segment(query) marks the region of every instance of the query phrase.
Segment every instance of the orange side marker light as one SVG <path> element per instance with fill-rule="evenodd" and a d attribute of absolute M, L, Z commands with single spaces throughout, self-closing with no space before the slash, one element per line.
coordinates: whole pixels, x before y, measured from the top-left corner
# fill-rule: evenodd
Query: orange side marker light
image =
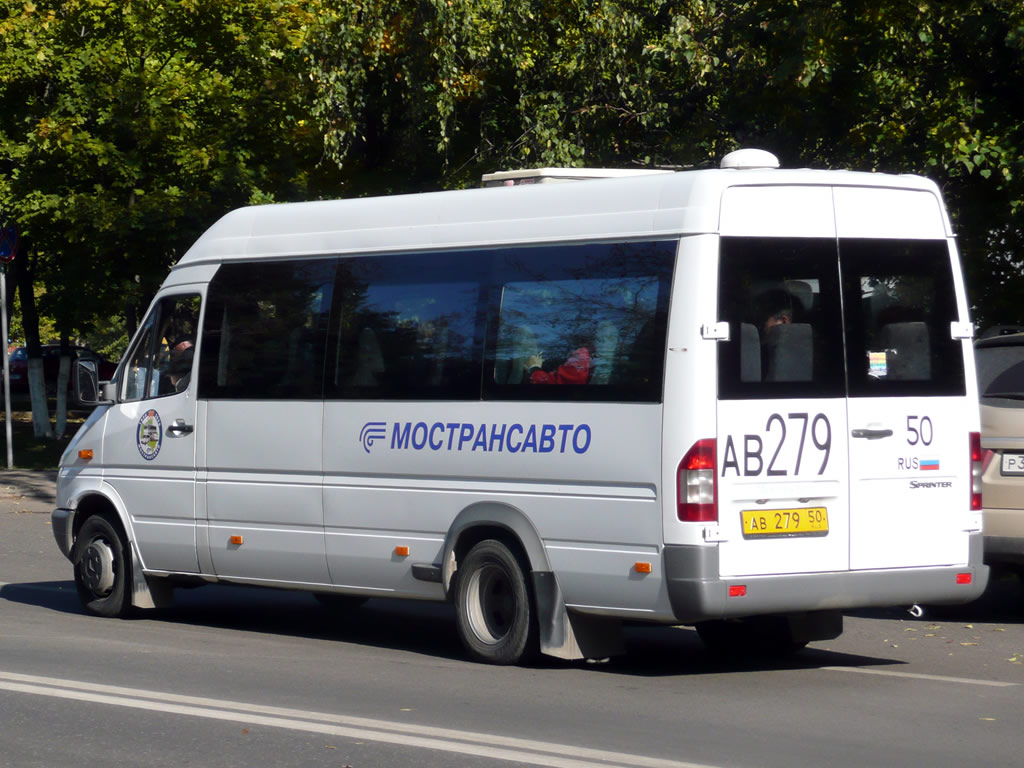
<path fill-rule="evenodd" d="M 78 451 L 78 458 L 85 461 L 90 461 L 93 459 L 94 453 L 92 449 L 82 449 Z"/>
<path fill-rule="evenodd" d="M 635 572 L 647 574 L 652 572 L 652 566 L 650 562 L 636 562 L 634 565 Z"/>
<path fill-rule="evenodd" d="M 239 535 L 231 535 L 228 542 L 232 545 L 243 545 L 243 536 Z"/>
<path fill-rule="evenodd" d="M 400 545 L 395 547 L 394 551 L 395 555 L 403 557 L 409 556 L 410 552 L 410 548 L 407 546 L 402 546 Z"/>

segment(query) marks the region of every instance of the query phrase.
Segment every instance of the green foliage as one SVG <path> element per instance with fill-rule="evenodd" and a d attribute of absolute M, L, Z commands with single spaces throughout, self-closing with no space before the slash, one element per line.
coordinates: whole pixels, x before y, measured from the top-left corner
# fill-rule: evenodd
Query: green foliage
<path fill-rule="evenodd" d="M 171 264 L 210 222 L 231 208 L 252 201 L 300 198 L 309 194 L 321 148 L 319 132 L 309 119 L 301 47 L 317 12 L 317 3 L 249 1 L 176 2 L 91 0 L 0 0 L 0 151 L 0 210 L 17 224 L 30 247 L 35 278 L 48 286 L 40 306 L 65 332 L 85 331 L 120 307 L 141 311 Z"/>
<path fill-rule="evenodd" d="M 1006 0 L 973 1 L 957 5 L 895 2 L 842 3 L 831 0 L 752 0 L 746 2 L 627 0 L 557 3 L 540 0 L 378 0 L 356 3 L 331 0 L 331 13 L 307 43 L 315 86 L 315 113 L 326 133 L 328 150 L 356 194 L 474 184 L 481 172 L 512 167 L 556 165 L 705 165 L 739 145 L 768 147 L 789 164 L 926 174 L 942 185 L 960 233 L 972 295 L 980 321 L 1024 320 L 1021 217 L 1024 206 L 1024 103 L 1017 96 L 1024 84 L 1024 5 Z"/>
<path fill-rule="evenodd" d="M 315 197 L 390 193 L 476 185 L 482 172 L 516 167 L 556 165 L 701 167 L 740 145 L 770 148 L 787 165 L 924 173 L 940 183 L 955 219 L 979 322 L 1024 322 L 1024 100 L 1024 6 L 1014 0 L 967 0 L 962 3 L 813 0 L 337 0 L 143 1 L 81 0 L 0 0 L 0 211 L 16 220 L 33 248 L 35 277 L 48 288 L 40 303 L 70 335 L 100 332 L 125 303 L 139 312 L 174 259 L 220 214 L 240 204 Z"/>

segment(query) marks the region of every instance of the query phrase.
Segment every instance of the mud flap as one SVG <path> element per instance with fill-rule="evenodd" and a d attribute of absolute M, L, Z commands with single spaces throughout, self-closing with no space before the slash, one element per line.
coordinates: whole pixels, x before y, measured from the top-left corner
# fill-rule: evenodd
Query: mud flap
<path fill-rule="evenodd" d="M 575 660 L 587 658 L 602 658 L 625 653 L 621 622 L 617 620 L 569 613 L 565 607 L 555 575 L 549 571 L 534 571 L 531 573 L 538 619 L 540 649 L 544 654 L 567 660 Z"/>
<path fill-rule="evenodd" d="M 131 542 L 130 549 L 132 581 L 132 595 L 131 600 L 133 607 L 147 609 L 165 606 L 172 602 L 172 587 L 164 582 L 166 580 L 147 580 L 142 571 L 141 561 L 136 548 L 135 542 Z"/>

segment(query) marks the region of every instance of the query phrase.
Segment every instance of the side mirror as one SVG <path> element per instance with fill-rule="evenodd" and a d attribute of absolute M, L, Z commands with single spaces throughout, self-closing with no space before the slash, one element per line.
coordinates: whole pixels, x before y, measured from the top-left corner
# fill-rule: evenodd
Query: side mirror
<path fill-rule="evenodd" d="M 90 407 L 113 402 L 107 387 L 101 390 L 98 378 L 98 366 L 96 360 L 82 359 L 74 360 L 72 372 L 74 402 L 83 407 Z"/>

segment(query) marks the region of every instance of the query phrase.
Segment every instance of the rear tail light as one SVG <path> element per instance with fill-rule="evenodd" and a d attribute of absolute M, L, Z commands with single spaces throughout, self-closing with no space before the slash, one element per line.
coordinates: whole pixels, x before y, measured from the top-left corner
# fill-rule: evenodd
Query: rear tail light
<path fill-rule="evenodd" d="M 971 485 L 970 510 L 975 511 L 982 511 L 982 486 L 983 464 L 984 455 L 981 445 L 980 432 L 970 432 Z"/>
<path fill-rule="evenodd" d="M 679 520 L 687 522 L 717 522 L 718 518 L 717 502 L 716 447 L 715 440 L 710 438 L 697 441 L 684 456 L 677 469 L 677 512 Z"/>

